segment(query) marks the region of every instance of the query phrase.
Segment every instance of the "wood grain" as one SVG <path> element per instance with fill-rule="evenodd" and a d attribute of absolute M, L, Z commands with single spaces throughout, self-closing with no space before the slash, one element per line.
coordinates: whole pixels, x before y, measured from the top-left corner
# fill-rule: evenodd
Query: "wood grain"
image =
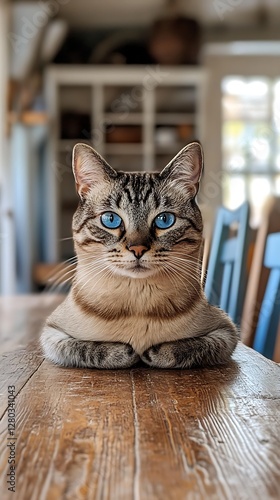
<path fill-rule="evenodd" d="M 0 447 L 1 499 L 37 500 L 68 499 L 136 500 L 265 499 L 278 499 L 280 495 L 280 367 L 240 343 L 233 359 L 227 366 L 198 370 L 154 370 L 142 366 L 129 370 L 110 371 L 96 370 L 62 369 L 42 360 L 35 343 L 29 350 L 6 353 L 1 369 L 2 392 L 1 409 L 3 414 L 0 423 L 1 442 Z M 7 491 L 6 479 L 7 467 L 7 387 L 10 383 L 16 385 L 16 448 L 17 470 L 16 495 Z"/>
<path fill-rule="evenodd" d="M 137 487 L 141 493 L 141 498 L 162 499 L 185 498 L 186 493 L 191 491 L 194 498 L 273 498 L 278 489 L 280 480 L 279 436 L 275 426 L 273 433 L 270 425 L 280 425 L 279 404 L 279 393 L 277 399 L 262 399 L 260 395 L 237 397 L 240 385 L 236 380 L 240 377 L 241 387 L 245 388 L 245 381 L 236 366 L 232 365 L 226 374 L 216 369 L 197 372 L 166 372 L 165 375 L 157 372 L 138 372 L 134 375 L 135 379 L 136 394 L 142 394 L 150 402 L 143 405 L 143 397 L 138 399 L 139 445 L 139 470 Z M 151 430 L 149 422 L 154 422 Z M 251 483 L 248 488 L 248 475 Z"/>
<path fill-rule="evenodd" d="M 70 499 L 93 498 L 131 498 L 133 491 L 134 463 L 134 439 L 133 412 L 131 400 L 131 382 L 127 373 L 117 372 L 92 372 L 85 370 L 70 370 L 57 368 L 44 362 L 20 394 L 17 406 L 17 492 L 23 499 L 60 498 Z M 5 457 L 4 447 L 0 446 L 0 456 Z M 4 421 L 0 433 L 5 432 L 6 422 Z"/>

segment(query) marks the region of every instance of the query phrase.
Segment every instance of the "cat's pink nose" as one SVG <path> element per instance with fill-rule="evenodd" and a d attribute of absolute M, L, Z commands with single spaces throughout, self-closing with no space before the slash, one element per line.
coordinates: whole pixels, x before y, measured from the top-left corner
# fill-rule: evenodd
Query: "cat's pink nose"
<path fill-rule="evenodd" d="M 147 247 L 143 245 L 131 245 L 133 246 L 128 246 L 129 251 L 133 252 L 136 258 L 140 259 L 144 253 L 148 250 L 148 247 Z"/>

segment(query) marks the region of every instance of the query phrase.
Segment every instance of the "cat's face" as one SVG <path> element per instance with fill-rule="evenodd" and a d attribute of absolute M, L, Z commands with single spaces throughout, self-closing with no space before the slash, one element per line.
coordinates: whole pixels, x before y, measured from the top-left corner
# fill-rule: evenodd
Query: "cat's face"
<path fill-rule="evenodd" d="M 92 255 L 92 267 L 97 273 L 106 270 L 111 273 L 133 278 L 147 278 L 154 275 L 182 277 L 187 271 L 190 275 L 197 265 L 197 260 L 202 238 L 202 221 L 200 212 L 195 201 L 202 170 L 202 155 L 201 146 L 197 143 L 193 143 L 186 147 L 159 173 L 134 173 L 116 172 L 90 146 L 79 144 L 75 146 L 73 154 L 73 168 L 78 192 L 81 200 L 73 219 L 73 230 L 75 246 L 79 259 L 87 265 Z"/>

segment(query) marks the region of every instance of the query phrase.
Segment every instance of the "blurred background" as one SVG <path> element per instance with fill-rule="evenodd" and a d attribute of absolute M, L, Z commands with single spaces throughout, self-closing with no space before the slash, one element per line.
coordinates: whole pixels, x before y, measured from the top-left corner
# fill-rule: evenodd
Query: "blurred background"
<path fill-rule="evenodd" d="M 274 231 L 280 231 L 280 215 L 277 201 L 280 191 L 280 6 L 279 0 L 105 0 L 61 0 L 9 1 L 1 0 L 0 5 L 0 215 L 0 288 L 2 294 L 28 293 L 43 290 L 56 265 L 72 257 L 71 220 L 77 204 L 77 198 L 71 170 L 71 152 L 75 142 L 85 142 L 93 145 L 117 170 L 160 170 L 186 143 L 199 138 L 205 149 L 205 172 L 199 199 L 205 219 L 206 239 L 210 239 L 216 210 L 221 204 L 233 210 L 247 200 L 250 204 L 250 226 L 254 232 L 261 226 L 265 213 L 275 221 Z"/>

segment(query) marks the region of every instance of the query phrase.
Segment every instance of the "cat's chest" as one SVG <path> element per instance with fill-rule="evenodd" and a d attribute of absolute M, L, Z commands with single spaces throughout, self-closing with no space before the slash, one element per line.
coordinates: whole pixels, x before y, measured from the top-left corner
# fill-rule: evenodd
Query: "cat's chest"
<path fill-rule="evenodd" d="M 142 353 L 147 348 L 158 343 L 165 342 L 182 338 L 186 333 L 186 315 L 179 315 L 173 318 L 161 317 L 161 315 L 155 315 L 151 316 L 139 314 L 123 314 L 119 316 L 112 317 L 102 317 L 96 314 L 85 314 L 76 304 L 72 309 L 73 317 L 67 329 L 72 336 L 85 340 L 111 342 L 120 342 L 129 343 L 138 353 Z"/>
<path fill-rule="evenodd" d="M 83 299 L 92 309 L 101 312 L 105 319 L 107 313 L 107 319 L 116 319 L 120 316 L 135 316 L 147 315 L 151 317 L 155 316 L 166 315 L 170 316 L 171 303 L 169 297 L 171 290 L 158 284 L 150 284 L 143 280 L 143 282 L 134 280 L 115 281 L 113 280 L 99 286 L 98 290 L 91 291 L 84 290 L 82 295 Z"/>
<path fill-rule="evenodd" d="M 187 310 L 182 314 L 178 314 L 162 294 L 151 287 L 148 291 L 143 285 L 140 289 L 131 287 L 127 290 L 117 289 L 89 296 L 84 296 L 85 302 L 81 301 L 79 297 L 72 292 L 61 307 L 54 314 L 53 321 L 72 336 L 84 340 L 116 342 L 124 342 L 130 344 L 140 353 L 150 346 L 161 342 L 165 342 L 182 338 L 186 333 Z"/>

